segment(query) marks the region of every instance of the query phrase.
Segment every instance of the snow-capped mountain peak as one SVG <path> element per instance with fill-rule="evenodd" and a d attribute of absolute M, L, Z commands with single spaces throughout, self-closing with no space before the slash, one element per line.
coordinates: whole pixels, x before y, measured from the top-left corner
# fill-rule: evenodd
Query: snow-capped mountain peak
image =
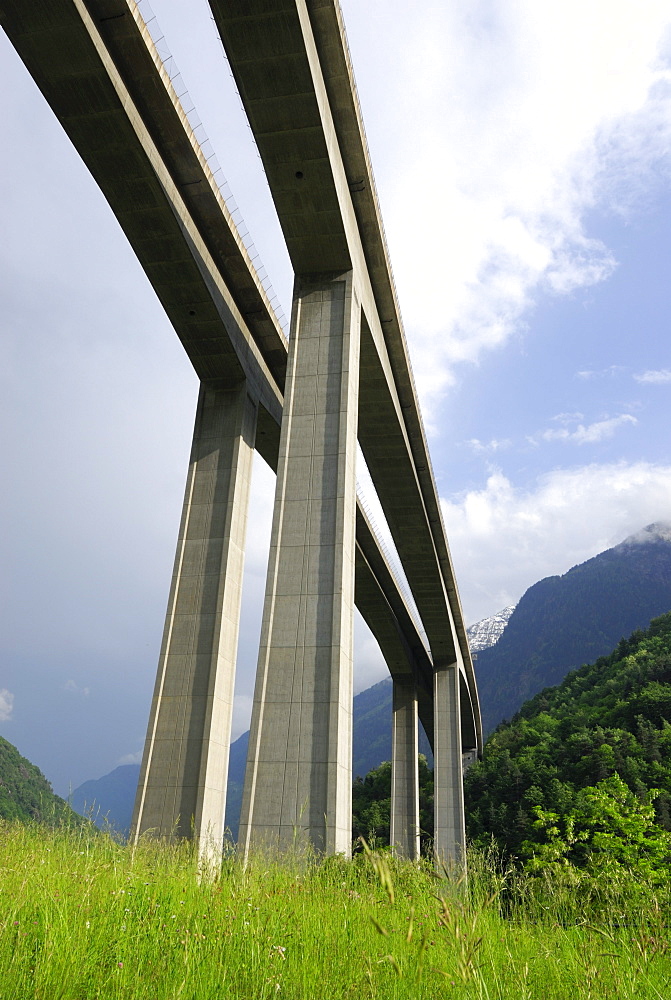
<path fill-rule="evenodd" d="M 498 641 L 510 618 L 516 605 L 512 605 L 503 609 L 492 616 L 484 619 L 468 627 L 467 632 L 471 652 L 474 653 L 494 645 Z"/>

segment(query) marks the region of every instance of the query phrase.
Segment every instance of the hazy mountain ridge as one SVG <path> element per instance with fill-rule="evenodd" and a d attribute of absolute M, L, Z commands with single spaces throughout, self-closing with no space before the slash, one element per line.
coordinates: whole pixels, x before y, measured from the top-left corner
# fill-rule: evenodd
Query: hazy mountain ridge
<path fill-rule="evenodd" d="M 136 787 L 139 778 L 140 764 L 128 764 L 119 766 L 109 773 L 98 779 L 92 779 L 84 783 L 72 792 L 69 803 L 76 812 L 89 818 L 99 827 L 107 827 L 126 836 L 130 828 Z"/>

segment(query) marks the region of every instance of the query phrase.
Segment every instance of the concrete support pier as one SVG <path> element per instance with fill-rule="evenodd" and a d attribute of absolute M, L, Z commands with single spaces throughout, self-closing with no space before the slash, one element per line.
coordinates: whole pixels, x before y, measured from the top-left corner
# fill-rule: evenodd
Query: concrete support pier
<path fill-rule="evenodd" d="M 245 540 L 257 409 L 243 382 L 229 391 L 216 391 L 201 385 L 188 475 L 164 632 L 132 825 L 133 839 L 148 830 L 159 836 L 195 837 L 202 855 L 220 856 L 222 842 Z"/>
<path fill-rule="evenodd" d="M 410 677 L 406 684 L 394 679 L 393 686 L 392 729 L 392 774 L 391 799 L 390 843 L 394 852 L 403 857 L 414 860 L 420 855 L 419 816 L 418 726 L 417 693 L 413 682 Z"/>
<path fill-rule="evenodd" d="M 270 553 L 239 839 L 245 857 L 251 848 L 283 851 L 310 846 L 319 853 L 351 852 L 352 684 L 356 481 L 355 476 L 359 367 L 360 309 L 350 273 L 299 288 L 295 292 Z"/>
<path fill-rule="evenodd" d="M 460 665 L 456 662 L 450 665 L 434 667 L 434 851 L 437 862 L 453 875 L 466 870 L 464 797 L 463 792 L 460 692 Z"/>

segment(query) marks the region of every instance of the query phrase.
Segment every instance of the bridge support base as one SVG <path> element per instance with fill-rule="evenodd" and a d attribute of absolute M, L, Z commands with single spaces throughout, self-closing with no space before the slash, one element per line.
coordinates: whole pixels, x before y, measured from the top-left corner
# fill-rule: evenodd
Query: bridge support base
<path fill-rule="evenodd" d="M 419 794 L 417 694 L 411 678 L 405 684 L 394 678 L 393 687 L 392 733 L 392 769 L 390 845 L 399 856 L 414 860 L 419 857 L 420 840 L 419 833 Z"/>
<path fill-rule="evenodd" d="M 220 856 L 222 842 L 246 528 L 257 410 L 243 383 L 231 391 L 215 391 L 201 385 L 191 455 L 164 633 L 132 825 L 133 839 L 148 830 L 158 836 L 195 837 L 202 855 Z"/>
<path fill-rule="evenodd" d="M 449 874 L 458 875 L 466 871 L 464 800 L 461 749 L 460 692 L 459 664 L 455 663 L 446 667 L 434 666 L 434 851 L 437 863 Z"/>

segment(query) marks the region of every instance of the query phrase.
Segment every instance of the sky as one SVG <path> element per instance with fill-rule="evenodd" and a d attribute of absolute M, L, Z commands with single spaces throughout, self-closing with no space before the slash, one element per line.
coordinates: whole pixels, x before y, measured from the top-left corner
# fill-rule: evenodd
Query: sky
<path fill-rule="evenodd" d="M 656 520 L 671 520 L 670 396 L 671 182 L 671 16 L 667 3 L 584 0 L 542 5 L 535 0 L 442 0 L 419 6 L 404 0 L 341 0 L 399 298 L 466 621 L 472 623 L 518 600 L 528 586 L 548 575 L 560 574 Z M 0 162 L 0 381 L 2 489 L 0 496 L 0 733 L 42 769 L 60 794 L 123 763 L 139 760 L 154 681 L 197 398 L 198 380 L 108 206 L 7 41 L 0 32 L 3 152 Z M 291 272 L 258 155 L 204 0 L 151 0 L 157 23 L 195 107 L 286 314 L 290 313 Z M 256 459 L 247 555 L 233 736 L 245 731 L 250 711 L 274 485 L 273 474 Z M 359 691 L 386 675 L 375 641 L 357 622 L 355 687 Z"/>

